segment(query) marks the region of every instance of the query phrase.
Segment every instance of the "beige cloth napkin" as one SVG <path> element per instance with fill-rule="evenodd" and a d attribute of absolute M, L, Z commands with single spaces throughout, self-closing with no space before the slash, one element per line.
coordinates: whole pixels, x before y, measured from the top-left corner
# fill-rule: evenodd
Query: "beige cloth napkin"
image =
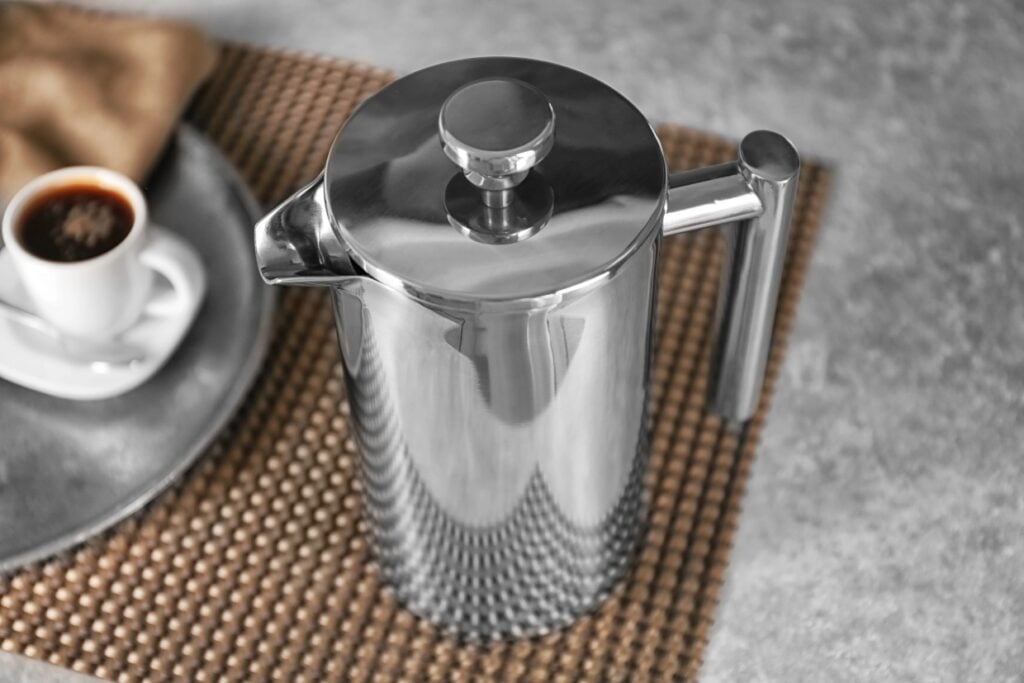
<path fill-rule="evenodd" d="M 106 15 L 58 5 L 45 6 L 0 2 L 0 207 L 25 183 L 39 174 L 63 166 L 81 164 L 107 166 L 140 180 L 156 161 L 192 94 L 213 68 L 218 51 L 196 28 L 179 22 Z"/>

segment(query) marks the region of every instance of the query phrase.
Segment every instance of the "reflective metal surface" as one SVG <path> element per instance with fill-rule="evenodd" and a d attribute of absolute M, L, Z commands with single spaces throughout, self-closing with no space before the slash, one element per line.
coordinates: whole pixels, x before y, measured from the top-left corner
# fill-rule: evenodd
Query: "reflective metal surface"
<path fill-rule="evenodd" d="M 669 180 L 669 190 L 666 215 L 664 219 L 663 232 L 666 236 L 675 235 L 759 216 L 764 208 L 760 198 L 740 172 L 736 161 L 709 167 L 672 174 Z"/>
<path fill-rule="evenodd" d="M 711 380 L 711 409 L 734 421 L 745 421 L 753 416 L 759 399 L 769 352 L 778 293 L 787 249 L 789 228 L 800 168 L 800 160 L 793 145 L 779 134 L 768 131 L 755 131 L 742 140 L 739 149 L 739 169 L 765 207 L 763 214 L 733 224 L 727 232 L 727 246 L 716 324 L 716 341 Z"/>
<path fill-rule="evenodd" d="M 339 276 L 353 274 L 353 269 L 343 246 L 334 238 L 324 202 L 323 179 L 322 175 L 297 191 L 273 211 L 257 221 L 254 232 L 254 241 L 258 269 L 263 280 L 269 284 L 312 285 L 331 285 L 338 281 Z"/>
<path fill-rule="evenodd" d="M 540 173 L 522 173 L 523 179 L 514 189 L 498 190 L 481 190 L 473 186 L 468 179 L 458 176 L 453 177 L 446 188 L 444 200 L 449 222 L 460 232 L 471 239 L 488 244 L 509 244 L 521 241 L 533 235 L 546 226 L 554 211 L 554 192 Z"/>
<path fill-rule="evenodd" d="M 744 422 L 753 416 L 759 399 L 770 346 L 777 296 L 786 253 L 789 227 L 801 163 L 796 149 L 787 139 L 777 133 L 762 130 L 748 134 L 740 143 L 738 161 L 671 176 L 665 225 L 666 235 L 720 225 L 726 230 L 727 246 L 715 326 L 715 344 L 711 382 L 710 408 L 732 422 Z"/>
<path fill-rule="evenodd" d="M 643 523 L 642 477 L 647 455 L 647 388 L 657 239 L 655 234 L 610 281 L 563 307 L 472 316 L 424 306 L 404 294 L 368 278 L 351 278 L 332 290 L 353 416 L 361 449 L 367 505 L 382 573 L 407 607 L 468 638 L 490 639 L 542 632 L 566 624 L 598 603 L 628 567 Z"/>
<path fill-rule="evenodd" d="M 714 405 L 728 420 L 747 420 L 760 389 L 799 160 L 784 137 L 761 131 L 743 140 L 739 161 L 675 176 L 669 191 L 664 159 L 648 123 L 623 98 L 593 79 L 555 65 L 505 58 L 469 60 L 433 67 L 398 81 L 366 101 L 338 135 L 324 175 L 258 223 L 256 231 L 257 259 L 268 282 L 331 285 L 352 413 L 361 449 L 367 508 L 382 572 L 404 605 L 467 638 L 488 639 L 539 633 L 567 623 L 596 604 L 628 566 L 643 522 L 642 477 L 647 455 L 647 396 L 657 254 L 663 227 L 668 234 L 720 225 L 735 226 L 718 322 Z M 506 77 L 525 81 L 553 103 L 555 142 L 546 158 L 531 150 L 518 159 L 516 149 L 537 144 L 533 131 L 544 129 L 543 107 L 525 103 L 527 121 L 490 139 L 465 120 L 436 123 L 446 101 L 483 113 L 492 110 L 470 83 Z M 491 169 L 466 140 L 499 149 Z M 481 176 L 479 169 L 506 171 L 505 189 Z M 496 101 L 534 95 L 501 85 Z M 480 190 L 511 192 L 510 202 L 486 201 Z M 548 188 L 553 204 L 540 225 L 529 222 L 543 211 Z"/>
<path fill-rule="evenodd" d="M 445 154 L 462 169 L 469 182 L 481 189 L 481 198 L 488 207 L 505 207 L 513 201 L 512 188 L 520 184 L 530 170 L 544 159 L 554 145 L 555 112 L 543 93 L 521 81 L 506 78 L 480 80 L 462 87 L 449 96 L 442 106 L 438 124 L 440 137 Z"/>
<path fill-rule="evenodd" d="M 154 221 L 191 241 L 201 255 L 209 277 L 208 295 L 191 330 L 166 366 L 139 389 L 109 400 L 84 402 L 60 400 L 0 380 L 0 532 L 0 570 L 6 570 L 49 555 L 80 542 L 134 512 L 174 481 L 206 448 L 233 413 L 256 374 L 268 339 L 273 291 L 262 284 L 251 258 L 251 225 L 259 209 L 241 181 L 212 144 L 190 127 L 181 127 L 162 161 L 144 187 Z"/>
<path fill-rule="evenodd" d="M 362 103 L 340 131 L 328 157 L 325 174 L 327 208 L 353 262 L 376 279 L 426 299 L 456 300 L 472 306 L 485 302 L 552 298 L 605 277 L 661 225 L 667 170 L 658 140 L 646 118 L 628 101 L 602 82 L 563 66 L 533 60 L 510 58 L 477 58 L 437 65 L 402 77 Z M 554 204 L 550 221 L 525 239 L 496 244 L 469 238 L 451 225 L 444 201 L 451 179 L 463 176 L 463 170 L 445 153 L 438 129 L 441 109 L 450 96 L 472 82 L 495 79 L 520 81 L 544 95 L 555 114 L 552 149 L 529 172 L 540 175 L 553 191 Z M 500 144 L 509 140 L 478 138 L 462 124 L 461 134 L 480 144 Z M 472 113 L 473 100 L 459 110 L 463 114 Z"/>

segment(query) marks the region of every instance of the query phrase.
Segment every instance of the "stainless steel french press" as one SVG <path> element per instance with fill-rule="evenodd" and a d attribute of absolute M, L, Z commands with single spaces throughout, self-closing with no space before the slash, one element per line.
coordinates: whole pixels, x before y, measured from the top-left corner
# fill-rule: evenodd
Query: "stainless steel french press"
<path fill-rule="evenodd" d="M 779 134 L 761 130 L 744 137 L 734 162 L 669 176 L 660 144 L 646 118 L 618 92 L 585 74 L 554 64 L 518 58 L 478 58 L 440 64 L 399 79 L 362 103 L 333 142 L 324 173 L 260 221 L 255 232 L 257 261 L 268 284 L 327 285 L 331 294 L 361 460 L 366 507 L 381 572 L 406 607 L 467 638 L 488 639 L 539 633 L 569 622 L 597 604 L 627 569 L 644 526 L 643 476 L 648 450 L 648 387 L 658 249 L 663 236 L 714 226 L 724 226 L 729 244 L 717 318 L 711 408 L 729 421 L 750 419 L 761 389 L 799 167 L 797 150 Z"/>

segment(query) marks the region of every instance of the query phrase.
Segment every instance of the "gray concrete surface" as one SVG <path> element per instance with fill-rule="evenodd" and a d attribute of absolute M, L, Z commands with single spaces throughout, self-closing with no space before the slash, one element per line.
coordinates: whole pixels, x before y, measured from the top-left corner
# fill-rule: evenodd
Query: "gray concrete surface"
<path fill-rule="evenodd" d="M 840 173 L 784 371 L 746 500 L 746 509 L 701 679 L 710 681 L 1024 681 L 1024 203 L 1024 6 L 1017 0 L 978 3 L 870 0 L 828 3 L 794 0 L 594 1 L 481 3 L 468 0 L 409 2 L 186 0 L 103 0 L 102 6 L 191 18 L 218 36 L 359 59 L 405 71 L 436 61 L 492 52 L 561 60 L 618 86 L 654 119 L 676 121 L 737 137 L 762 125 L 785 131 L 806 153 L 831 159 Z"/>
<path fill-rule="evenodd" d="M 0 680 L 4 683 L 95 683 L 96 678 L 75 673 L 64 668 L 42 663 L 29 658 L 0 652 Z"/>

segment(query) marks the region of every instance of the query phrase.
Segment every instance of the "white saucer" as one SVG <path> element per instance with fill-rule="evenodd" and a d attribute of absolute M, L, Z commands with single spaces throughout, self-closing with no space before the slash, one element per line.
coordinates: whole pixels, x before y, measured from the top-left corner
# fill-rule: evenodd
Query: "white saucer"
<path fill-rule="evenodd" d="M 28 388 L 62 398 L 76 400 L 96 400 L 110 398 L 132 390 L 150 378 L 166 363 L 189 329 L 201 304 L 205 288 L 200 286 L 198 296 L 172 314 L 159 317 L 144 314 L 134 326 L 122 334 L 121 339 L 144 350 L 144 358 L 125 366 L 96 367 L 67 357 L 57 342 L 16 322 L 0 318 L 0 377 Z M 9 253 L 0 248 L 0 299 L 32 311 L 33 307 L 16 276 Z M 155 276 L 151 298 L 166 296 L 170 287 L 162 277 Z M 185 243 L 198 268 L 203 269 L 195 249 Z M 151 225 L 150 229 L 163 232 L 184 243 L 181 238 L 163 228 Z"/>

